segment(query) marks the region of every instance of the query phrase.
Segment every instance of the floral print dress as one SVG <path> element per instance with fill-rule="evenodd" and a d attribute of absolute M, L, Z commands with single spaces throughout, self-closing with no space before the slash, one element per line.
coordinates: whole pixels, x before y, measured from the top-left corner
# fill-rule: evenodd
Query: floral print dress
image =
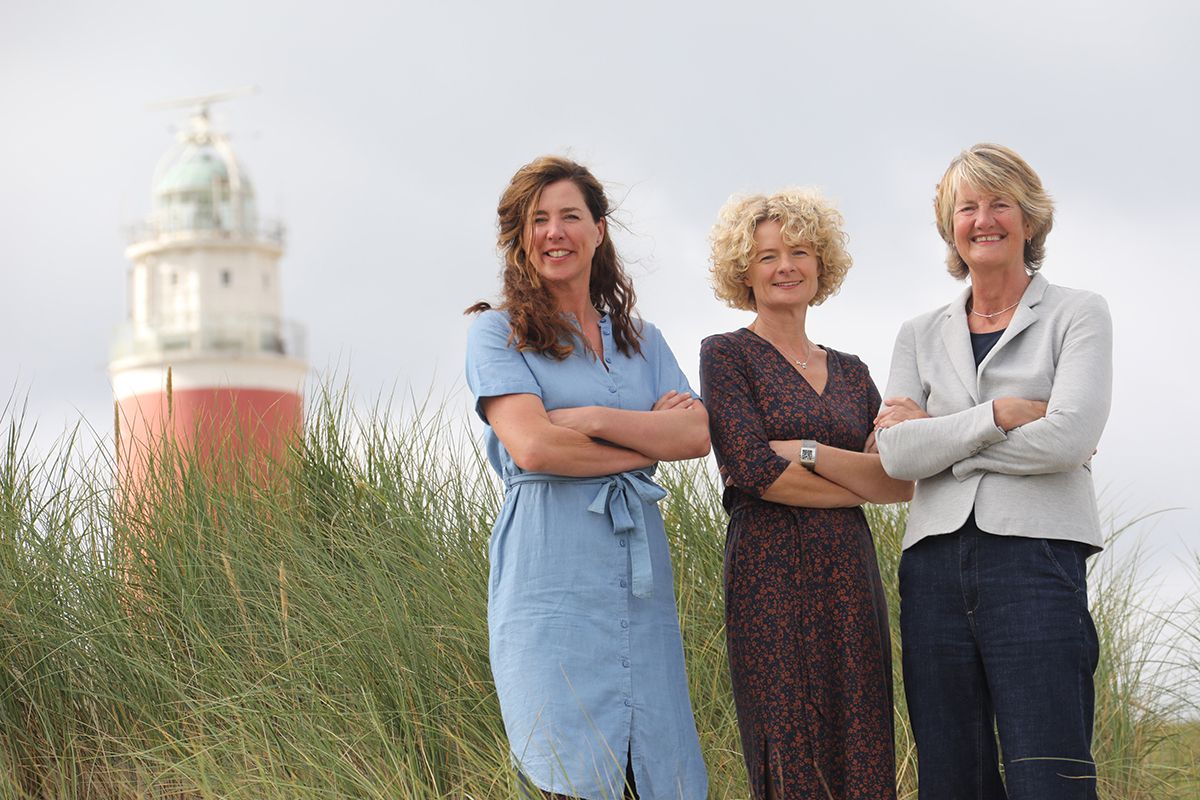
<path fill-rule="evenodd" d="M 790 463 L 770 450 L 769 440 L 810 439 L 847 450 L 862 451 L 881 399 L 865 365 L 856 357 L 827 348 L 828 382 L 820 395 L 770 343 L 745 328 L 705 339 L 701 351 L 702 395 L 709 413 L 713 448 L 730 481 L 722 500 L 730 516 L 725 555 L 725 598 L 729 661 L 743 750 L 754 798 L 765 798 L 771 782 L 776 798 L 895 798 L 895 781 L 890 644 L 887 609 L 871 535 L 862 508 L 821 509 L 787 506 L 760 499 Z"/>

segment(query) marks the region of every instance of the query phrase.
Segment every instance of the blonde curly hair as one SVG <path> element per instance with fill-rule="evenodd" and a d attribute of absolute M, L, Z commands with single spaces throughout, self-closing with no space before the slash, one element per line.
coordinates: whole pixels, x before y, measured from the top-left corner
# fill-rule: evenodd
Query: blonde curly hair
<path fill-rule="evenodd" d="M 756 310 L 756 301 L 745 279 L 755 248 L 754 234 L 758 224 L 766 219 L 781 223 L 783 240 L 788 243 L 809 242 L 814 249 L 819 261 L 818 287 L 810 305 L 819 305 L 838 291 L 853 261 L 845 248 L 848 237 L 842 229 L 844 220 L 832 203 L 811 188 L 786 188 L 771 195 L 735 195 L 720 209 L 718 221 L 711 231 L 710 273 L 715 296 L 731 307 L 744 310 Z"/>

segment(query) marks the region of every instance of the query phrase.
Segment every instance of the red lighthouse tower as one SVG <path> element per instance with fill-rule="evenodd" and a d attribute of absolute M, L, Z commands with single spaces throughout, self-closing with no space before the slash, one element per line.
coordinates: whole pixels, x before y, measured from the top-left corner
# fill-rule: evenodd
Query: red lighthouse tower
<path fill-rule="evenodd" d="M 228 138 L 210 125 L 209 104 L 229 95 L 210 95 L 179 102 L 195 107 L 188 127 L 159 162 L 153 181 L 153 210 L 143 223 L 133 227 L 127 249 L 129 315 L 115 337 L 109 369 L 115 395 L 118 454 L 124 474 L 136 481 L 147 456 L 165 436 L 186 449 L 203 453 L 245 454 L 250 450 L 277 458 L 302 422 L 302 385 L 307 372 L 303 327 L 282 318 L 279 265 L 284 249 L 283 224 L 262 222 L 258 217 L 253 186 L 234 154 Z"/>

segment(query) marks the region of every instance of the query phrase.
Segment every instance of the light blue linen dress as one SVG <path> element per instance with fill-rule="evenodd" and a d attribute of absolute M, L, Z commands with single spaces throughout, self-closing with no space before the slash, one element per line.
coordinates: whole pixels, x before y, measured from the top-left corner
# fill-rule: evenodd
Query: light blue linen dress
<path fill-rule="evenodd" d="M 485 437 L 488 460 L 505 483 L 506 498 L 490 539 L 489 624 L 491 664 L 514 765 L 540 789 L 581 798 L 621 798 L 628 751 L 641 800 L 693 800 L 707 796 L 707 779 L 690 704 L 667 544 L 657 503 L 666 493 L 652 481 L 653 469 L 584 479 L 523 472 L 488 426 Z M 666 390 L 692 391 L 658 329 L 644 322 L 641 355 L 625 356 L 617 350 L 608 316 L 601 318 L 604 365 L 580 346 L 564 361 L 517 349 L 508 342 L 510 330 L 507 314 L 492 310 L 479 315 L 469 333 L 465 373 L 482 419 L 487 422 L 477 399 L 515 393 L 536 394 L 548 410 L 591 405 L 647 411 Z"/>

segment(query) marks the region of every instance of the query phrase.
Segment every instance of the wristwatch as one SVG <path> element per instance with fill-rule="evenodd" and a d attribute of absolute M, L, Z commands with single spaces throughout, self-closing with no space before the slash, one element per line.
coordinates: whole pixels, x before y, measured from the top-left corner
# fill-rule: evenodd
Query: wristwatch
<path fill-rule="evenodd" d="M 815 471 L 818 445 L 817 441 L 813 440 L 801 440 L 797 462 L 810 471 Z"/>

